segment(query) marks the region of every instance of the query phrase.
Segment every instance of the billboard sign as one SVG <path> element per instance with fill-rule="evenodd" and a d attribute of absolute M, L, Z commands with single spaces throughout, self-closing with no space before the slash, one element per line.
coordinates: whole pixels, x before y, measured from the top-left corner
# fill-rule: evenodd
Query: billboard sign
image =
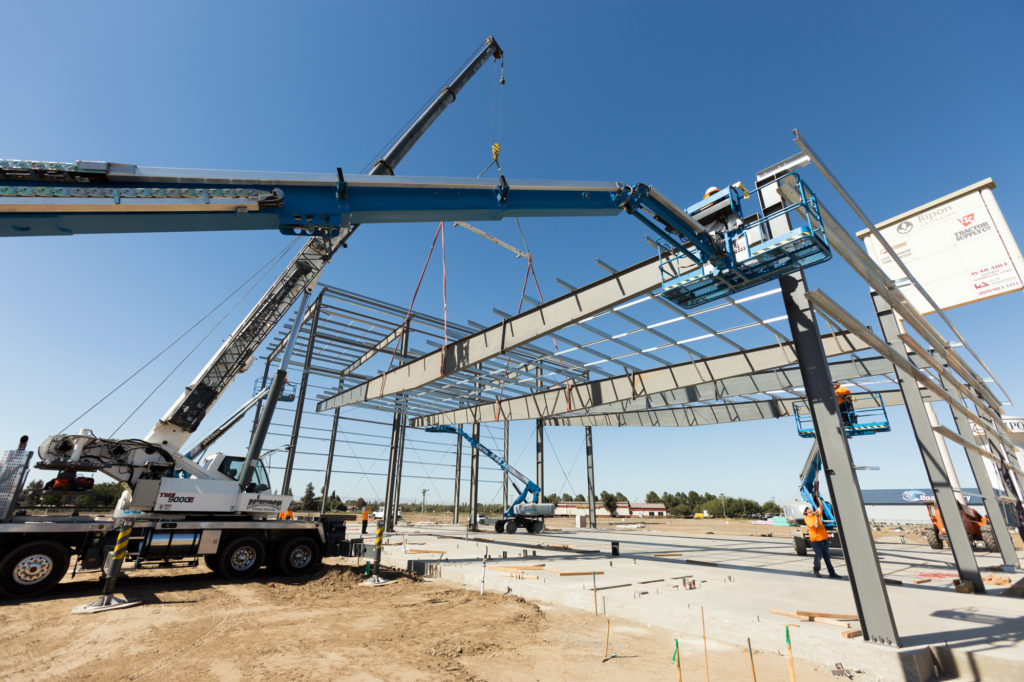
<path fill-rule="evenodd" d="M 992 193 L 995 183 L 987 179 L 876 225 L 885 239 L 914 276 L 943 310 L 1024 289 L 1024 260 Z M 924 298 L 906 278 L 890 254 L 869 230 L 857 233 L 864 241 L 869 256 L 890 278 L 900 285 L 900 290 L 920 313 L 925 314 L 935 312 Z"/>

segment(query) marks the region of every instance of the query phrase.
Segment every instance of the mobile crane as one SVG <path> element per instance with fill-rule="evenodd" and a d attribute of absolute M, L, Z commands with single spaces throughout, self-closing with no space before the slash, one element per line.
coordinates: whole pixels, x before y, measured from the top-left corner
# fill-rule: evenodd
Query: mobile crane
<path fill-rule="evenodd" d="M 393 168 L 464 83 L 489 58 L 500 57 L 501 51 L 491 39 L 471 64 L 451 83 L 368 175 L 276 173 L 154 168 L 103 162 L 56 163 L 0 160 L 0 236 L 48 236 L 107 233 L 276 229 L 286 234 L 309 234 L 310 239 L 260 301 L 144 439 L 104 439 L 87 432 L 50 436 L 39 446 L 40 467 L 66 472 L 102 470 L 127 488 L 115 511 L 115 522 L 150 529 L 139 540 L 143 545 L 162 528 L 174 528 L 166 543 L 212 559 L 222 574 L 242 578 L 261 564 L 266 550 L 297 557 L 296 571 L 302 571 L 338 538 L 319 525 L 304 529 L 302 537 L 316 537 L 289 554 L 290 543 L 271 536 L 280 525 L 225 532 L 231 543 L 184 526 L 186 520 L 251 518 L 253 523 L 277 523 L 273 516 L 289 507 L 290 495 L 272 495 L 253 478 L 273 410 L 285 382 L 284 361 L 269 386 L 266 406 L 236 479 L 217 467 L 207 468 L 179 452 L 230 382 L 249 367 L 257 348 L 301 295 L 296 321 L 301 320 L 306 301 L 326 264 L 361 223 L 461 220 L 499 220 L 505 217 L 634 215 L 661 238 L 663 286 L 666 297 L 684 307 L 696 305 L 829 259 L 830 255 L 813 192 L 798 178 L 794 179 L 803 200 L 785 210 L 802 206 L 808 223 L 774 235 L 770 224 L 777 215 L 742 217 L 738 189 L 734 186 L 684 211 L 652 187 L 644 184 L 509 180 L 392 177 Z M 0 590 L 23 595 L 45 590 L 60 579 L 70 553 L 82 554 L 87 543 L 108 547 L 113 529 L 104 526 L 52 540 L 40 562 L 38 546 L 27 552 L 35 528 L 24 523 L 0 525 L 5 555 L 0 562 Z M 25 578 L 11 578 L 29 564 L 50 566 Z M 192 544 L 176 536 L 191 531 Z"/>
<path fill-rule="evenodd" d="M 428 432 L 452 433 L 462 438 L 478 451 L 483 453 L 500 467 L 523 484 L 522 490 L 513 483 L 518 496 L 503 513 L 502 518 L 495 521 L 494 526 L 495 533 L 515 533 L 518 528 L 525 528 L 530 533 L 541 533 L 544 528 L 544 519 L 554 516 L 555 504 L 539 502 L 541 490 L 539 486 L 477 440 L 460 428 L 449 425 L 439 425 L 424 428 Z M 532 496 L 532 500 L 527 499 Z"/>
<path fill-rule="evenodd" d="M 86 432 L 48 437 L 39 448 L 39 468 L 58 470 L 58 480 L 75 479 L 77 472 L 102 471 L 126 488 L 112 518 L 15 516 L 15 507 L 25 483 L 33 453 L 27 449 L 27 436 L 0 460 L 0 595 L 23 597 L 45 593 L 62 579 L 73 556 L 83 570 L 103 567 L 108 579 L 120 572 L 121 560 L 113 561 L 117 536 L 129 529 L 126 557 L 137 566 L 199 560 L 230 580 L 251 576 L 266 561 L 287 575 L 301 575 L 316 567 L 323 556 L 347 553 L 344 521 L 326 518 L 314 520 L 284 518 L 292 496 L 270 494 L 269 479 L 259 457 L 276 402 L 283 397 L 286 361 L 282 362 L 269 387 L 262 387 L 219 428 L 186 453 L 180 450 L 230 383 L 250 366 L 254 354 L 300 296 L 304 299 L 296 318 L 298 329 L 306 299 L 324 267 L 358 227 L 356 220 L 330 229 L 308 229 L 309 239 L 252 310 L 144 439 L 103 439 Z M 119 164 L 81 162 L 70 164 L 0 161 L 0 234 L 9 235 L 210 229 L 250 229 L 262 223 L 246 220 L 269 206 L 284 207 L 279 185 L 305 197 L 314 192 L 304 176 L 277 176 L 249 188 L 232 178 L 202 178 L 193 183 L 155 182 L 162 175 Z M 394 173 L 394 168 L 475 73 L 490 59 L 502 59 L 502 50 L 492 36 L 373 166 L 370 176 Z M 204 452 L 259 399 L 268 401 L 246 457 Z"/>

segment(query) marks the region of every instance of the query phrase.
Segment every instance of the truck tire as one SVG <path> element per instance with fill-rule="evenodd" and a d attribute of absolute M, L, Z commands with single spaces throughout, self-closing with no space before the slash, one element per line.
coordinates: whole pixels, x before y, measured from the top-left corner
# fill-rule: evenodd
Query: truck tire
<path fill-rule="evenodd" d="M 202 559 L 207 568 L 214 572 L 217 572 L 217 555 L 203 555 Z"/>
<path fill-rule="evenodd" d="M 943 548 L 943 541 L 936 528 L 933 525 L 933 527 L 925 529 L 924 536 L 929 546 L 933 549 L 939 550 Z"/>
<path fill-rule="evenodd" d="M 515 519 L 508 519 L 505 523 L 505 532 L 509 534 L 515 533 L 518 527 L 518 525 Z"/>
<path fill-rule="evenodd" d="M 531 532 L 535 533 L 539 533 L 543 532 L 545 524 L 543 519 L 537 519 L 532 521 L 531 528 Z"/>
<path fill-rule="evenodd" d="M 278 571 L 284 575 L 292 577 L 308 573 L 320 565 L 322 558 L 322 553 L 318 542 L 310 537 L 300 536 L 284 540 L 276 549 L 275 564 Z"/>
<path fill-rule="evenodd" d="M 263 563 L 265 552 L 263 543 L 257 538 L 250 536 L 242 536 L 228 542 L 220 550 L 216 556 L 216 570 L 222 577 L 233 580 L 245 579 L 253 576 Z"/>
<path fill-rule="evenodd" d="M 986 550 L 990 552 L 999 552 L 999 547 L 992 526 L 983 526 L 981 530 L 981 537 Z"/>
<path fill-rule="evenodd" d="M 39 595 L 53 588 L 64 576 L 69 565 L 70 553 L 66 547 L 49 539 L 27 543 L 10 550 L 0 563 L 0 593 L 18 597 Z"/>
<path fill-rule="evenodd" d="M 808 547 L 807 540 L 804 536 L 798 535 L 793 537 L 794 543 L 794 549 L 796 554 L 800 556 L 806 556 Z"/>
<path fill-rule="evenodd" d="M 503 533 L 505 529 L 505 523 L 504 519 L 500 519 L 494 522 L 494 531 L 497 533 Z"/>

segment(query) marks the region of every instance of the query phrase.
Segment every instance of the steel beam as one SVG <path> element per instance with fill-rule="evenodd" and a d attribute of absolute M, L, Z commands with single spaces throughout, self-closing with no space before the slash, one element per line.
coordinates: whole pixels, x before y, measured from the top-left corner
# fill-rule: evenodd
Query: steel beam
<path fill-rule="evenodd" d="M 542 420 L 538 419 L 536 422 L 536 482 L 540 489 L 540 501 L 544 503 L 544 425 Z"/>
<path fill-rule="evenodd" d="M 803 273 L 780 277 L 783 299 L 797 353 L 823 464 L 823 469 L 836 517 L 838 530 L 846 558 L 854 598 L 864 638 L 876 643 L 900 646 L 900 640 L 888 597 L 849 448 L 840 419 L 826 357 L 814 311 L 808 299 Z"/>
<path fill-rule="evenodd" d="M 943 463 L 936 438 L 929 421 L 916 379 L 912 374 L 897 365 L 896 371 L 908 414 L 943 523 L 956 566 L 961 579 L 972 582 L 976 593 L 985 593 L 985 588 L 971 543 L 962 520 L 958 502 L 954 494 L 949 475 Z M 901 331 L 892 307 L 881 297 L 873 292 L 872 297 L 884 339 L 891 345 L 902 344 L 899 339 Z"/>
<path fill-rule="evenodd" d="M 789 398 L 772 400 L 735 402 L 711 405 L 700 405 L 621 413 L 574 415 L 553 417 L 543 420 L 545 425 L 564 427 L 569 426 L 660 427 L 689 427 L 767 419 L 792 418 L 794 413 L 794 403 L 805 402 L 803 398 Z M 881 392 L 885 405 L 903 404 L 902 397 L 898 391 Z M 866 394 L 856 394 L 860 406 L 877 406 L 878 402 Z"/>
<path fill-rule="evenodd" d="M 588 514 L 588 527 L 592 528 L 596 528 L 596 500 L 595 487 L 594 464 L 592 429 L 590 426 L 585 426 L 586 453 L 587 471 L 587 492 Z"/>
<path fill-rule="evenodd" d="M 303 408 L 305 400 L 313 352 L 320 316 L 321 307 L 324 289 L 322 289 L 310 311 L 311 315 L 311 326 L 307 342 L 299 390 L 295 403 L 295 409 L 292 430 L 288 445 L 286 462 L 283 477 L 282 490 L 290 490 L 290 483 L 303 415 Z"/>
<path fill-rule="evenodd" d="M 452 523 L 458 525 L 460 521 L 460 498 L 461 476 L 462 454 L 462 437 L 456 438 L 456 457 L 455 468 L 454 491 L 454 501 L 453 518 Z M 462 425 L 460 423 L 457 428 L 462 429 Z"/>
<path fill-rule="evenodd" d="M 349 375 L 357 368 L 366 362 L 401 336 L 406 327 L 400 326 L 386 336 L 362 355 L 342 370 L 339 374 L 343 377 Z"/>
<path fill-rule="evenodd" d="M 479 463 L 479 449 L 473 446 L 471 457 L 470 491 L 469 510 L 469 517 L 467 521 L 467 528 L 471 531 L 478 531 L 477 515 L 478 511 Z M 473 423 L 472 436 L 476 442 L 480 442 L 480 423 Z"/>
<path fill-rule="evenodd" d="M 506 510 L 509 505 L 508 494 L 509 483 L 507 466 L 509 461 L 509 424 L 506 420 L 503 425 L 503 457 L 506 467 L 503 471 L 503 487 L 502 508 Z"/>
<path fill-rule="evenodd" d="M 531 309 L 479 332 L 453 342 L 443 348 L 412 361 L 371 380 L 358 385 L 320 402 L 317 409 L 323 411 L 421 387 L 433 381 L 440 375 L 447 375 L 465 369 L 577 322 L 656 288 L 661 284 L 661 269 L 658 258 L 652 258 L 559 297 L 541 306 Z M 690 266 L 678 274 L 689 272 Z"/>
<path fill-rule="evenodd" d="M 615 414 L 674 407 L 695 402 L 713 401 L 735 396 L 747 396 L 789 390 L 802 384 L 799 368 L 782 368 L 709 382 L 649 395 L 639 399 L 607 403 L 588 409 L 587 414 L 606 413 Z M 829 364 L 831 374 L 834 380 L 844 381 L 857 378 L 884 375 L 892 372 L 892 363 L 881 357 L 838 361 Z"/>
<path fill-rule="evenodd" d="M 568 389 L 559 388 L 501 401 L 498 405 L 487 403 L 415 418 L 410 423 L 418 429 L 429 425 L 545 418 L 590 409 L 608 403 L 641 398 L 679 388 L 789 366 L 798 362 L 793 342 L 787 342 L 611 378 L 570 385 Z M 867 344 L 849 332 L 839 332 L 822 337 L 821 341 L 828 356 L 839 355 L 868 349 Z"/>
<path fill-rule="evenodd" d="M 968 419 L 958 412 L 951 411 L 961 442 L 951 438 L 949 440 L 963 446 L 991 525 L 1004 565 L 1021 568 L 1004 515 L 982 457 L 978 452 L 982 450 L 972 442 L 975 438 Z M 954 388 L 951 392 L 956 397 L 960 397 L 959 391 Z M 946 436 L 940 430 L 934 429 L 939 436 Z M 951 389 L 944 381 L 943 388 Z"/>

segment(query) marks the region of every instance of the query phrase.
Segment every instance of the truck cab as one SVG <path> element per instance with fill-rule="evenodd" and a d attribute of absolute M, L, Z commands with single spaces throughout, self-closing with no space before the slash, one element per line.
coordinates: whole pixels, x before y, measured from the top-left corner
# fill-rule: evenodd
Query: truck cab
<path fill-rule="evenodd" d="M 220 473 L 238 482 L 244 462 L 245 457 L 218 452 L 210 454 L 205 454 L 200 458 L 199 463 L 204 469 Z M 254 464 L 252 481 L 245 492 L 264 492 L 271 489 L 268 472 L 262 460 L 256 460 Z"/>

